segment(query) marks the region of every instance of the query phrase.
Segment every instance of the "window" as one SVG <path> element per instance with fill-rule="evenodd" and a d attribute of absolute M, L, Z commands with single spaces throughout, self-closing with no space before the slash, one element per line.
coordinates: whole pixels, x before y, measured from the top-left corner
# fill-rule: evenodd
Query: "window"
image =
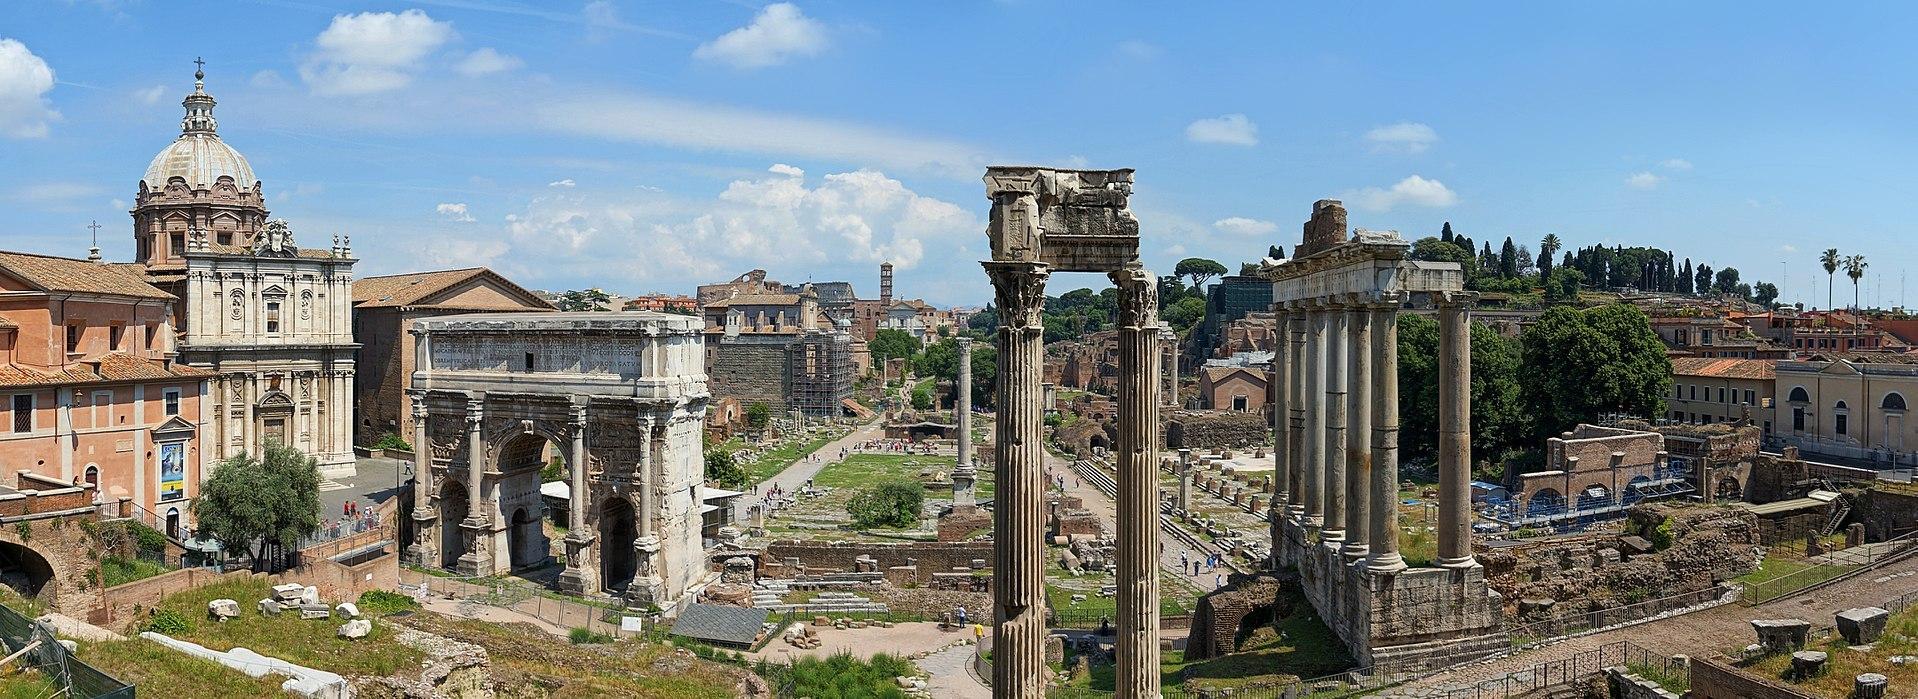
<path fill-rule="evenodd" d="M 91 408 L 92 426 L 96 428 L 107 426 L 111 424 L 112 418 L 113 392 L 109 391 L 94 391 L 91 396 Z"/>
<path fill-rule="evenodd" d="M 12 399 L 13 425 L 13 433 L 27 433 L 33 430 L 33 413 L 35 400 L 33 394 L 15 394 Z"/>
<path fill-rule="evenodd" d="M 534 371 L 535 367 L 535 355 L 529 352 L 524 354 L 524 370 L 528 372 Z"/>
<path fill-rule="evenodd" d="M 1809 402 L 1808 393 L 1803 387 L 1794 387 L 1788 395 L 1788 401 L 1802 403 Z"/>
<path fill-rule="evenodd" d="M 1246 396 L 1242 395 L 1238 395 L 1233 398 L 1232 405 L 1232 410 L 1242 412 L 1247 411 L 1248 407 L 1248 400 Z"/>
<path fill-rule="evenodd" d="M 151 323 L 146 326 L 144 351 L 161 351 L 159 331 L 160 325 L 157 323 Z"/>
<path fill-rule="evenodd" d="M 1847 435 L 1847 415 L 1838 413 L 1835 417 L 1835 427 L 1834 432 L 1838 435 Z"/>
<path fill-rule="evenodd" d="M 66 351 L 69 353 L 75 353 L 79 352 L 79 347 L 82 334 L 82 327 L 78 325 L 65 325 L 66 335 Z"/>
<path fill-rule="evenodd" d="M 115 324 L 109 326 L 109 342 L 108 351 L 118 351 L 122 349 L 121 344 L 125 330 L 124 326 Z"/>
<path fill-rule="evenodd" d="M 164 414 L 168 416 L 175 416 L 179 414 L 181 393 L 180 389 L 165 389 L 163 396 Z"/>
<path fill-rule="evenodd" d="M 1722 387 L 1718 389 L 1718 402 L 1723 403 L 1728 402 L 1726 395 L 1726 389 Z"/>
<path fill-rule="evenodd" d="M 1895 393 L 1887 393 L 1881 403 L 1881 409 L 1889 411 L 1902 411 L 1907 409 L 1907 405 L 1902 395 Z"/>
<path fill-rule="evenodd" d="M 265 305 L 265 321 L 266 325 L 265 330 L 268 334 L 278 333 L 280 329 L 280 302 L 267 302 Z"/>
<path fill-rule="evenodd" d="M 1803 407 L 1794 407 L 1792 412 L 1793 416 L 1793 424 L 1792 429 L 1796 432 L 1801 432 L 1805 430 L 1805 415 Z"/>
<path fill-rule="evenodd" d="M 1743 400 L 1743 404 L 1748 405 L 1755 405 L 1755 392 L 1749 389 L 1744 391 Z"/>
<path fill-rule="evenodd" d="M 1689 388 L 1689 399 L 1693 400 L 1697 400 L 1697 386 L 1692 384 Z"/>

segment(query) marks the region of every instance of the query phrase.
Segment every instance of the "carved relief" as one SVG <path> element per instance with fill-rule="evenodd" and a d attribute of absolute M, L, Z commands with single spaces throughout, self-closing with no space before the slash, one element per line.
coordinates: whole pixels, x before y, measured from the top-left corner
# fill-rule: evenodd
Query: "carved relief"
<path fill-rule="evenodd" d="M 230 296 L 231 318 L 235 320 L 239 320 L 243 319 L 244 313 L 244 294 L 240 289 L 236 289 L 231 292 Z"/>
<path fill-rule="evenodd" d="M 1157 326 L 1158 320 L 1157 283 L 1143 267 L 1135 267 L 1111 272 L 1109 276 L 1119 291 L 1117 320 L 1120 327 L 1141 328 Z"/>
<path fill-rule="evenodd" d="M 463 459 L 466 434 L 464 420 L 457 416 L 447 415 L 433 415 L 428 420 L 428 431 L 433 458 L 448 460 Z"/>
<path fill-rule="evenodd" d="M 307 320 L 311 318 L 313 302 L 313 293 L 309 289 L 301 292 L 299 308 L 299 317 L 303 320 Z"/>
<path fill-rule="evenodd" d="M 994 288 L 996 303 L 1000 311 L 1000 321 L 1005 326 L 1031 329 L 1043 328 L 1044 286 L 1049 275 L 1044 269 L 1025 265 L 1009 265 L 1005 266 L 989 266 L 987 270 Z"/>

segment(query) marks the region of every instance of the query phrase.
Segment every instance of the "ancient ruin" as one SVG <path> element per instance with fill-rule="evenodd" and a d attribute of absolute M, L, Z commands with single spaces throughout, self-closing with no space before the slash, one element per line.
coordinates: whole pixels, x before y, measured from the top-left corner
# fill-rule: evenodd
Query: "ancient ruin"
<path fill-rule="evenodd" d="M 443 316 L 415 322 L 416 366 L 411 394 L 415 419 L 414 537 L 406 549 L 407 561 L 475 576 L 497 575 L 547 560 L 538 474 L 548 449 L 564 462 L 569 478 L 568 534 L 559 586 L 568 593 L 618 596 L 631 605 L 673 608 L 689 586 L 706 574 L 701 541 L 700 496 L 703 468 L 700 438 L 708 394 L 701 373 L 701 331 L 696 318 L 655 312 L 482 314 Z"/>
<path fill-rule="evenodd" d="M 1274 566 L 1296 566 L 1307 597 L 1362 665 L 1408 668 L 1454 662 L 1505 648 L 1499 595 L 1487 587 L 1483 568 L 1472 555 L 1470 498 L 1470 309 L 1477 295 L 1463 291 L 1464 275 L 1458 263 L 1407 260 L 1410 245 L 1395 233 L 1358 230 L 1348 240 L 1345 211 L 1338 201 L 1320 200 L 1305 225 L 1303 241 L 1290 260 L 1266 260 L 1262 269 L 1273 282 L 1279 345 L 1275 415 L 1289 416 L 1283 429 L 1275 429 L 1279 493 L 1269 515 L 1276 523 Z M 1398 481 L 1397 312 L 1410 300 L 1437 305 L 1440 321 L 1438 567 L 1408 568 L 1398 549 Z"/>
<path fill-rule="evenodd" d="M 1044 425 L 1043 350 L 1045 285 L 1050 272 L 1105 272 L 1118 288 L 1118 433 L 1114 459 L 1118 474 L 1116 687 L 1121 697 L 1154 697 L 1160 694 L 1157 451 L 1155 444 L 1162 382 L 1156 279 L 1138 261 L 1138 222 L 1127 208 L 1132 170 L 1089 171 L 1025 167 L 990 167 L 984 179 L 992 205 L 988 233 L 994 255 L 984 265 L 994 287 L 999 314 L 995 472 L 995 526 L 993 686 L 996 697 L 1044 697 L 1047 675 L 1044 523 L 1047 515 L 1042 439 Z"/>

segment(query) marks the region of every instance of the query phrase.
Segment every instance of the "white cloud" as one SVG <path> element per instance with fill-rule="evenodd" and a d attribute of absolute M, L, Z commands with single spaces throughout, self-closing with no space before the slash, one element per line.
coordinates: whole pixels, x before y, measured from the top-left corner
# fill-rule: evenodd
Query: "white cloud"
<path fill-rule="evenodd" d="M 1386 189 L 1368 187 L 1346 195 L 1358 208 L 1376 211 L 1386 211 L 1402 205 L 1435 208 L 1449 207 L 1457 203 L 1457 195 L 1438 180 L 1424 178 L 1416 174 L 1407 177 Z"/>
<path fill-rule="evenodd" d="M 6 196 L 10 200 L 33 203 L 50 204 L 69 203 L 76 200 L 104 194 L 104 190 L 100 186 L 76 182 L 43 182 L 17 187 Z"/>
<path fill-rule="evenodd" d="M 286 86 L 286 81 L 277 71 L 269 69 L 257 71 L 250 79 L 250 84 L 256 87 L 267 88 L 274 88 Z"/>
<path fill-rule="evenodd" d="M 1626 185 L 1634 189 L 1649 190 L 1657 187 L 1664 179 L 1663 177 L 1648 171 L 1641 171 L 1628 176 L 1625 181 Z"/>
<path fill-rule="evenodd" d="M 460 202 L 455 203 L 439 203 L 436 207 L 436 213 L 445 219 L 456 222 L 468 223 L 475 222 L 475 218 L 469 213 L 467 204 Z"/>
<path fill-rule="evenodd" d="M 468 54 L 456 64 L 455 70 L 464 76 L 475 77 L 514 70 L 523 66 L 524 62 L 517 57 L 500 53 L 491 47 L 483 47 Z"/>
<path fill-rule="evenodd" d="M 1364 137 L 1372 146 L 1374 152 L 1393 152 L 1413 154 L 1420 153 L 1428 149 L 1438 138 L 1436 131 L 1424 123 L 1408 122 L 1400 123 L 1377 127 L 1367 132 Z"/>
<path fill-rule="evenodd" d="M 733 30 L 697 47 L 693 54 L 695 58 L 727 64 L 738 69 L 755 69 L 781 64 L 792 58 L 816 55 L 827 48 L 828 42 L 824 25 L 804 15 L 796 5 L 781 2 L 765 6 L 749 25 Z"/>
<path fill-rule="evenodd" d="M 1231 234 L 1245 236 L 1260 236 L 1272 234 L 1277 231 L 1277 224 L 1273 222 L 1242 217 L 1229 217 L 1213 222 L 1213 227 L 1219 231 Z"/>
<path fill-rule="evenodd" d="M 433 20 L 422 10 L 410 9 L 400 13 L 374 12 L 335 16 L 330 24 L 315 40 L 316 51 L 300 68 L 301 76 L 316 94 L 368 94 L 400 89 L 409 84 L 421 60 L 457 36 L 450 23 Z"/>
<path fill-rule="evenodd" d="M 1687 160 L 1678 158 L 1670 158 L 1659 163 L 1660 167 L 1668 170 L 1679 171 L 1688 171 L 1693 168 L 1693 164 Z"/>
<path fill-rule="evenodd" d="M 1782 253 L 1796 253 L 1798 249 L 1794 246 L 1789 244 L 1783 244 L 1778 247 L 1778 251 Z"/>
<path fill-rule="evenodd" d="M 158 85 L 147 88 L 139 89 L 132 91 L 132 98 L 141 105 L 157 105 L 165 95 L 166 86 L 162 85 Z"/>
<path fill-rule="evenodd" d="M 1243 114 L 1234 113 L 1214 118 L 1199 119 L 1188 125 L 1185 132 L 1188 139 L 1193 142 L 1242 146 L 1253 146 L 1258 143 L 1257 126 Z"/>
<path fill-rule="evenodd" d="M 46 97 L 55 84 L 54 73 L 45 61 L 31 52 L 26 46 L 17 40 L 0 38 L 0 135 L 15 138 L 39 138 L 48 135 L 50 122 L 60 120 L 60 114 L 52 108 Z"/>
<path fill-rule="evenodd" d="M 572 188 L 576 186 L 576 182 L 572 179 L 568 178 L 550 182 L 548 186 L 552 188 Z"/>

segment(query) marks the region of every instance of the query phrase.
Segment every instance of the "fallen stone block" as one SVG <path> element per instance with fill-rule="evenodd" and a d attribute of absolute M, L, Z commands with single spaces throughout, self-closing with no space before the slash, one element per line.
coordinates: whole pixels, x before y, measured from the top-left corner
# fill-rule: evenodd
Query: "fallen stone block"
<path fill-rule="evenodd" d="M 302 619 L 326 619 L 331 618 L 332 614 L 331 608 L 322 604 L 315 605 L 303 604 L 299 608 Z"/>
<path fill-rule="evenodd" d="M 1881 699 L 1885 697 L 1888 689 L 1889 679 L 1886 675 L 1875 673 L 1864 673 L 1857 675 L 1854 679 L 1854 689 L 1852 695 L 1853 699 Z"/>
<path fill-rule="evenodd" d="M 1890 614 L 1888 610 L 1876 607 L 1852 608 L 1838 613 L 1835 617 L 1836 628 L 1849 645 L 1864 645 L 1876 642 L 1883 634 Z"/>
<path fill-rule="evenodd" d="M 274 599 L 270 597 L 259 600 L 256 604 L 256 608 L 260 614 L 268 616 L 275 616 L 279 614 L 282 609 L 282 605 Z"/>
<path fill-rule="evenodd" d="M 305 587 L 296 583 L 286 583 L 272 586 L 273 598 L 282 602 L 298 600 L 303 593 Z"/>
<path fill-rule="evenodd" d="M 1815 677 L 1822 674 L 1828 659 L 1827 653 L 1820 651 L 1798 651 L 1791 654 L 1791 663 L 1793 676 L 1800 679 Z"/>
<path fill-rule="evenodd" d="M 335 613 L 340 617 L 350 619 L 361 617 L 361 612 L 353 602 L 342 602 L 334 608 Z"/>
<path fill-rule="evenodd" d="M 319 592 L 317 588 L 313 586 L 305 586 L 302 591 L 300 598 L 303 604 L 321 604 Z"/>
<path fill-rule="evenodd" d="M 1800 619 L 1770 619 L 1768 620 L 1754 620 L 1750 622 L 1757 635 L 1759 644 L 1772 653 L 1796 651 L 1807 644 L 1811 623 Z"/>
<path fill-rule="evenodd" d="M 208 603 L 208 617 L 223 623 L 227 619 L 239 617 L 241 611 L 236 600 L 222 598 L 213 600 Z"/>
<path fill-rule="evenodd" d="M 362 638 L 370 634 L 372 627 L 370 620 L 362 619 L 352 619 L 338 628 L 338 635 L 343 638 L 353 639 Z"/>

